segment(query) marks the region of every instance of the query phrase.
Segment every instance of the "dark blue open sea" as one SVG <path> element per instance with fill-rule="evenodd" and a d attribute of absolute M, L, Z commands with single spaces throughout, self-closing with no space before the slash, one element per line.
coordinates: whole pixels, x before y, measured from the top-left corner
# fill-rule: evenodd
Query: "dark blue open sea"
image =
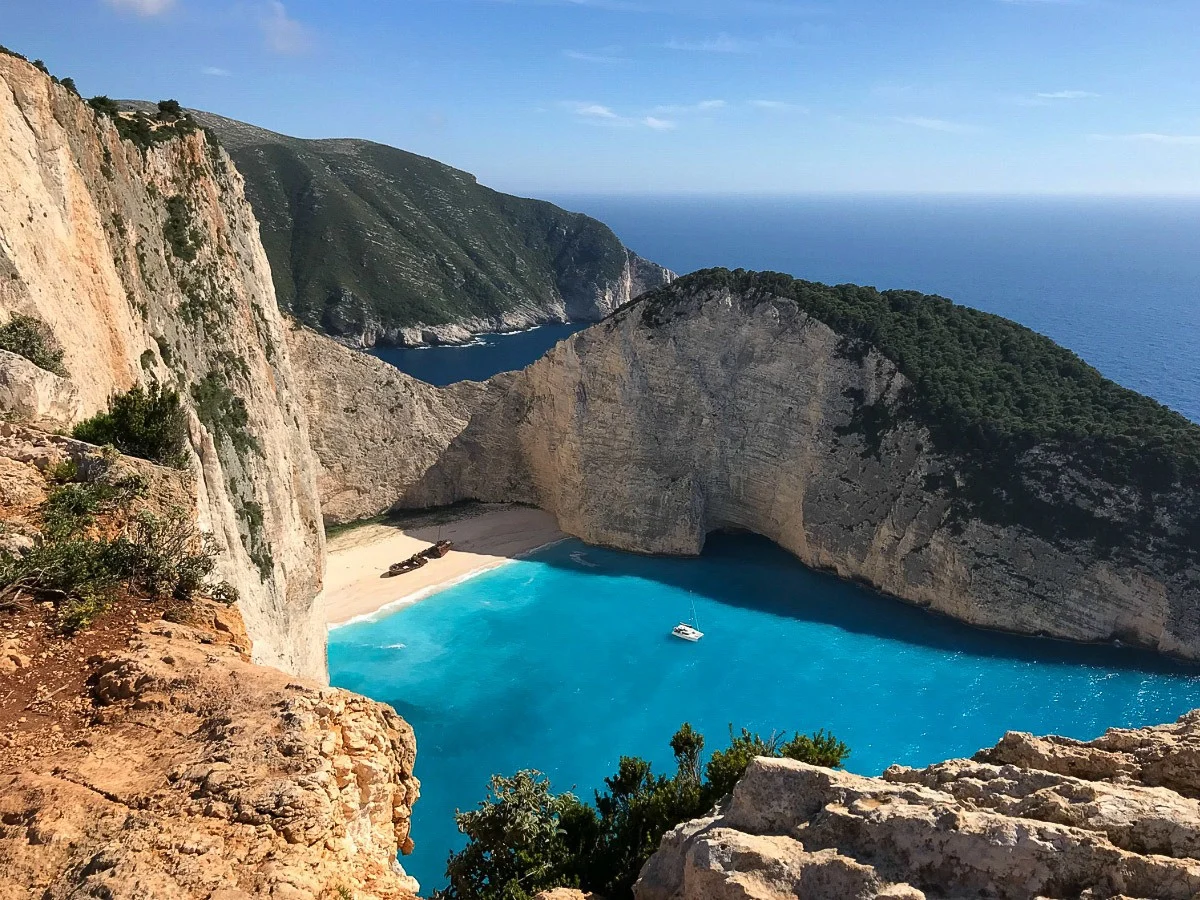
<path fill-rule="evenodd" d="M 565 541 L 379 619 L 331 631 L 330 664 L 333 682 L 393 704 L 416 728 L 422 795 L 414 813 L 415 854 L 402 862 L 429 890 L 442 886 L 446 854 L 461 843 L 451 815 L 480 801 L 490 774 L 534 766 L 585 797 L 614 771 L 620 754 L 638 754 L 668 766 L 670 734 L 687 719 L 720 746 L 729 723 L 759 730 L 828 728 L 852 747 L 848 769 L 875 774 L 892 762 L 917 765 L 972 753 L 1013 729 L 1091 738 L 1109 727 L 1165 722 L 1200 704 L 1200 671 L 1128 651 L 1012 637 L 974 630 L 806 569 L 785 552 L 758 538 L 715 535 L 700 560 L 646 559 Z M 778 269 L 814 280 L 921 289 L 1017 319 L 1072 348 L 1106 374 L 1200 421 L 1200 201 L 869 199 L 744 200 L 559 198 L 562 204 L 604 218 L 636 251 L 683 272 L 706 264 Z M 396 356 L 401 367 L 442 383 L 525 365 L 570 329 L 542 329 L 464 349 L 407 351 Z M 692 646 L 667 636 L 694 604 L 705 639 Z"/>

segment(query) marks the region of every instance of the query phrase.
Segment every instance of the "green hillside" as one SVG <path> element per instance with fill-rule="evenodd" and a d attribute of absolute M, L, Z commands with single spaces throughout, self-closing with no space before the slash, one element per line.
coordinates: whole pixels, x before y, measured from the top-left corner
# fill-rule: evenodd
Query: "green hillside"
<path fill-rule="evenodd" d="M 604 223 L 538 200 L 510 196 L 480 185 L 474 176 L 421 156 L 365 140 L 293 138 L 218 115 L 190 110 L 199 122 L 216 134 L 246 179 L 246 194 L 260 223 L 280 306 L 308 324 L 331 335 L 370 335 L 388 343 L 403 326 L 456 324 L 471 319 L 496 320 L 505 315 L 533 323 L 561 317 L 587 322 L 608 312 L 594 301 L 607 288 L 616 288 L 629 259 L 635 266 L 635 289 L 659 286 L 665 270 L 630 253 Z M 150 109 L 152 104 L 126 100 L 124 108 Z"/>
<path fill-rule="evenodd" d="M 292 138 L 211 114 L 196 112 L 196 118 L 216 133 L 246 179 L 247 195 L 259 219 L 281 306 L 313 326 L 335 334 L 453 323 L 476 317 L 490 319 L 515 311 L 543 321 L 558 303 L 572 320 L 596 319 L 595 292 L 623 275 L 628 253 L 609 227 L 584 215 L 567 212 L 548 203 L 509 196 L 479 185 L 472 175 L 402 150 L 362 140 L 309 140 Z"/>

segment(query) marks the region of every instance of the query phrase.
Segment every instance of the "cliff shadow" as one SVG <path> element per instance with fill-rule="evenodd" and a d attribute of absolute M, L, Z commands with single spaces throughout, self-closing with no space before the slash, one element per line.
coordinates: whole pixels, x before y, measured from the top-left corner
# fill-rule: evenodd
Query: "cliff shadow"
<path fill-rule="evenodd" d="M 702 557 L 695 559 L 642 556 L 588 545 L 574 539 L 537 551 L 534 558 L 543 563 L 582 572 L 648 579 L 727 606 L 750 609 L 773 616 L 822 624 L 850 632 L 952 653 L 1023 662 L 1177 675 L 1198 675 L 1200 667 L 1141 649 L 1008 633 L 971 626 L 834 575 L 808 568 L 793 555 L 764 537 L 748 533 L 717 532 L 709 535 Z M 683 622 L 691 615 L 690 607 L 682 604 L 676 615 Z"/>

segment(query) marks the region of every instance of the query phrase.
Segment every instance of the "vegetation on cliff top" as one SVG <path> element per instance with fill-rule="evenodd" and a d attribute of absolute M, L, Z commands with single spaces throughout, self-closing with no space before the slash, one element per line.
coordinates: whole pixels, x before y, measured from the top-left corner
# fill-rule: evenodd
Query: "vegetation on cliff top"
<path fill-rule="evenodd" d="M 159 101 L 156 114 L 149 115 L 141 109 L 125 115 L 118 103 L 105 95 L 97 95 L 86 102 L 97 114 L 110 118 L 122 139 L 133 143 L 144 151 L 159 143 L 165 142 L 177 137 L 186 135 L 198 129 L 199 125 L 191 115 L 183 111 L 179 103 L 174 100 Z"/>
<path fill-rule="evenodd" d="M 215 130 L 245 178 L 247 195 L 258 218 L 281 307 L 309 325 L 333 334 L 359 334 L 369 322 L 392 328 L 418 324 L 438 325 L 475 317 L 494 317 L 515 309 L 543 310 L 557 293 L 568 296 L 621 276 L 626 258 L 622 244 L 607 226 L 586 216 L 567 212 L 544 202 L 508 196 L 479 185 L 473 176 L 429 159 L 386 146 L 359 140 L 306 140 L 293 138 L 206 113 L 196 113 L 198 120 Z"/>
<path fill-rule="evenodd" d="M 67 373 L 63 365 L 64 351 L 49 326 L 37 317 L 21 314 L 14 314 L 7 323 L 0 327 L 0 348 L 24 357 L 38 367 L 64 377 Z"/>
<path fill-rule="evenodd" d="M 111 397 L 108 409 L 76 425 L 72 435 L 79 440 L 102 446 L 111 446 L 123 453 L 175 468 L 186 467 L 187 420 L 177 391 L 154 382 L 147 388 L 138 385 L 129 391 Z"/>
<path fill-rule="evenodd" d="M 702 762 L 704 737 L 685 723 L 670 740 L 677 767 L 673 776 L 655 775 L 649 762 L 637 757 L 621 757 L 617 773 L 605 780 L 607 790 L 595 793 L 595 806 L 583 803 L 571 793 L 551 794 L 549 782 L 537 771 L 524 770 L 511 777 L 493 776 L 488 797 L 474 810 L 456 814 L 459 829 L 470 838 L 467 846 L 448 860 L 449 888 L 438 895 L 443 900 L 526 900 L 541 891 L 556 887 L 578 887 L 603 894 L 611 900 L 628 899 L 641 868 L 658 847 L 664 834 L 679 824 L 705 814 L 732 789 L 756 756 L 786 757 L 818 766 L 839 767 L 850 753 L 846 746 L 824 731 L 808 736 L 796 734 L 788 741 L 775 734 L 766 739 L 744 730 L 735 735 L 730 728 L 730 746 Z"/>
<path fill-rule="evenodd" d="M 147 496 L 148 482 L 138 474 L 119 474 L 114 453 L 88 459 L 86 469 L 71 459 L 49 470 L 48 478 L 54 485 L 37 512 L 39 535 L 28 550 L 0 552 L 0 605 L 20 608 L 23 596 L 54 602 L 61 627 L 69 633 L 83 629 L 113 604 L 122 589 L 136 590 L 140 595 L 186 602 L 199 592 L 229 603 L 236 599 L 236 589 L 226 583 L 210 584 L 218 555 L 211 538 L 197 531 L 188 512 L 175 506 L 160 513 L 134 503 Z"/>
<path fill-rule="evenodd" d="M 1092 538 L 1113 547 L 1128 539 L 1133 527 L 1144 537 L 1169 542 L 1190 558 L 1200 546 L 1200 508 L 1194 485 L 1200 476 L 1200 427 L 1164 405 L 1110 381 L 1068 349 L 1012 321 L 919 292 L 806 282 L 781 274 L 713 269 L 697 272 L 647 296 L 638 303 L 644 323 L 653 328 L 668 322 L 692 297 L 722 288 L 757 303 L 785 297 L 842 336 L 842 354 L 859 360 L 873 349 L 892 361 L 911 384 L 896 402 L 863 403 L 848 429 L 864 434 L 872 451 L 897 423 L 913 419 L 928 429 L 938 449 L 957 455 L 967 479 L 965 493 L 976 511 L 996 520 L 1031 523 L 1061 537 Z M 1050 458 L 1039 464 L 1023 455 L 1036 446 L 1062 458 L 1086 476 L 1133 488 L 1143 501 L 1163 492 L 1190 492 L 1189 508 L 1172 509 L 1178 520 L 1166 526 L 1154 516 L 1159 502 L 1134 502 L 1130 516 L 1082 514 L 1076 504 L 1055 502 L 1064 489 L 1059 468 Z"/>

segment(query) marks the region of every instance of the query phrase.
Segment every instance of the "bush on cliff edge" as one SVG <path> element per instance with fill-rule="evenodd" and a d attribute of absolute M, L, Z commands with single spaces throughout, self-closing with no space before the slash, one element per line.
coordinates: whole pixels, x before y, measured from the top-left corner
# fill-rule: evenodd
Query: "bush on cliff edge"
<path fill-rule="evenodd" d="M 447 860 L 448 888 L 436 895 L 441 900 L 527 900 L 539 892 L 556 887 L 578 887 L 617 900 L 629 898 L 641 868 L 658 847 L 664 835 L 680 823 L 702 816 L 731 791 L 756 756 L 785 757 L 815 765 L 838 768 L 849 755 L 847 746 L 822 730 L 810 736 L 796 734 L 787 742 L 778 734 L 765 739 L 744 729 L 736 736 L 730 728 L 731 745 L 702 764 L 704 737 L 685 722 L 670 741 L 677 767 L 674 776 L 655 775 L 649 762 L 637 757 L 621 757 L 617 774 L 605 780 L 607 791 L 595 793 L 595 806 L 585 804 L 570 793 L 552 794 L 549 781 L 538 771 L 524 770 L 511 777 L 493 776 L 488 796 L 477 809 L 455 814 L 459 829 L 470 838 L 467 846 Z"/>
<path fill-rule="evenodd" d="M 156 382 L 148 388 L 137 385 L 130 391 L 110 397 L 109 409 L 76 425 L 73 432 L 74 438 L 98 445 L 110 445 L 125 454 L 176 468 L 186 468 L 187 419 L 177 392 Z"/>

